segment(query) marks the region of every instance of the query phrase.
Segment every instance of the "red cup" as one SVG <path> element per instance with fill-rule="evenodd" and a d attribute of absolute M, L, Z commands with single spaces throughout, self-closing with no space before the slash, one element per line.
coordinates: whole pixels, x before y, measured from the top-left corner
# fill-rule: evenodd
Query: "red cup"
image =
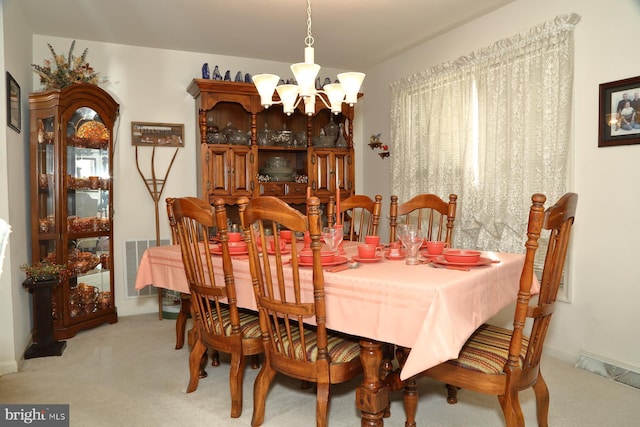
<path fill-rule="evenodd" d="M 428 241 L 424 244 L 426 244 L 427 251 L 429 255 L 438 255 L 442 253 L 444 249 L 449 247 L 449 244 L 444 242 L 445 241 Z"/>
<path fill-rule="evenodd" d="M 380 236 L 371 235 L 367 235 L 366 237 L 365 235 L 365 243 L 367 244 L 371 244 L 377 247 L 380 245 Z"/>
<path fill-rule="evenodd" d="M 359 244 L 358 247 L 358 256 L 363 259 L 371 259 L 376 257 L 377 246 L 372 244 L 368 244 L 367 243 L 363 244 Z"/>
<path fill-rule="evenodd" d="M 269 243 L 269 247 L 272 252 L 275 252 L 276 247 L 275 243 L 275 239 L 270 239 Z M 280 250 L 282 251 L 285 249 L 286 243 L 285 241 L 281 239 L 279 242 Z"/>
<path fill-rule="evenodd" d="M 284 240 L 286 242 L 291 242 L 292 234 L 291 230 L 280 230 L 279 235 L 280 235 L 280 239 Z"/>
<path fill-rule="evenodd" d="M 229 242 L 238 242 L 242 240 L 242 234 L 239 232 L 227 232 L 228 236 Z"/>

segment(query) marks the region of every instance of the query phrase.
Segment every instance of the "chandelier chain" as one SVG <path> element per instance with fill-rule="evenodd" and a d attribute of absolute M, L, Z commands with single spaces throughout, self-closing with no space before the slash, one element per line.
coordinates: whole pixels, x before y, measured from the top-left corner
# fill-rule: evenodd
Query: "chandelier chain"
<path fill-rule="evenodd" d="M 312 19 L 311 16 L 311 0 L 307 0 L 307 35 L 305 39 L 305 43 L 307 47 L 312 47 L 314 43 L 314 39 L 311 32 Z"/>

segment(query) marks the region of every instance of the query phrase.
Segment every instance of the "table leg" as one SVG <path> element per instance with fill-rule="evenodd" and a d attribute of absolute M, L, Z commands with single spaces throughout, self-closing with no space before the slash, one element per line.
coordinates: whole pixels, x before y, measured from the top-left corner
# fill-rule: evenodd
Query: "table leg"
<path fill-rule="evenodd" d="M 361 412 L 361 427 L 380 427 L 384 425 L 383 416 L 388 404 L 388 388 L 380 379 L 380 369 L 382 364 L 383 354 L 380 342 L 367 339 L 360 339 L 360 346 L 361 351 L 360 358 L 364 373 L 362 384 L 356 389 L 356 406 Z"/>

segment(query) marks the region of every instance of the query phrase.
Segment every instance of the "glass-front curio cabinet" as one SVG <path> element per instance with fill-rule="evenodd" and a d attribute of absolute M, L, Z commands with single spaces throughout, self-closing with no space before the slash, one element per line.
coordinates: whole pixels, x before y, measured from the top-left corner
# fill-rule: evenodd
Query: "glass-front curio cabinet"
<path fill-rule="evenodd" d="M 107 92 L 97 86 L 88 84 L 75 84 L 64 88 L 31 93 L 29 97 L 30 111 L 30 143 L 32 262 L 47 260 L 59 264 L 66 264 L 71 273 L 53 290 L 52 303 L 53 332 L 56 339 L 72 338 L 78 331 L 107 323 L 117 323 L 117 311 L 114 303 L 113 240 L 113 130 L 118 114 L 119 106 Z"/>

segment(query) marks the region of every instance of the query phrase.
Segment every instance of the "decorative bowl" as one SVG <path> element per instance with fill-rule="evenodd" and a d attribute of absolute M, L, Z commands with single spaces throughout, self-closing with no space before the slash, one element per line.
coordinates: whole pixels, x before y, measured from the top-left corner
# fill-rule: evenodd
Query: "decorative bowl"
<path fill-rule="evenodd" d="M 229 252 L 232 253 L 242 253 L 246 252 L 248 248 L 246 242 L 229 242 Z"/>
<path fill-rule="evenodd" d="M 300 262 L 304 263 L 309 264 L 313 263 L 313 254 L 312 250 L 304 249 L 299 254 L 299 258 Z M 322 264 L 330 263 L 334 261 L 335 255 L 332 251 L 321 251 L 321 260 Z"/>
<path fill-rule="evenodd" d="M 473 250 L 450 249 L 443 252 L 444 257 L 447 262 L 456 263 L 468 263 L 470 264 L 475 263 L 480 259 L 481 252 Z"/>
<path fill-rule="evenodd" d="M 230 134 L 227 138 L 229 143 L 233 145 L 249 145 L 249 135 L 246 133 L 241 131 L 237 131 Z"/>
<path fill-rule="evenodd" d="M 278 170 L 279 169 L 289 169 L 289 161 L 286 157 L 275 156 L 270 158 L 266 161 L 266 169 Z"/>

